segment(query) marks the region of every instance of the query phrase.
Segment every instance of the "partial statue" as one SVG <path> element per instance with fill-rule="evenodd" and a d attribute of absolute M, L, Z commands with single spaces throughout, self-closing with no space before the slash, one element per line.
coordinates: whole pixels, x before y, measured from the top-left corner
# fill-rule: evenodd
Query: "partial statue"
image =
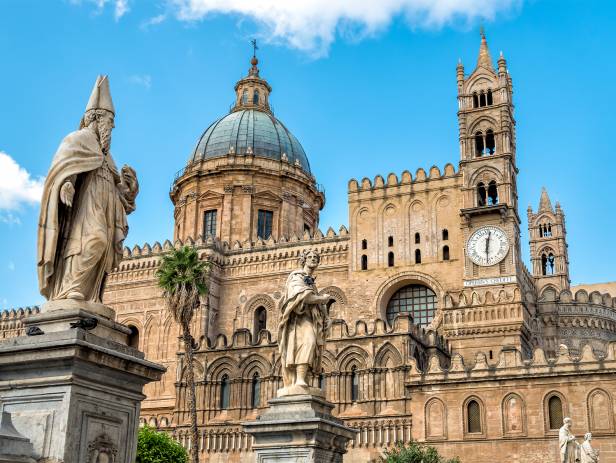
<path fill-rule="evenodd" d="M 592 449 L 591 443 L 592 439 L 592 435 L 590 432 L 585 434 L 583 443 L 580 447 L 580 463 L 599 463 L 599 450 Z"/>
<path fill-rule="evenodd" d="M 559 429 L 560 463 L 575 463 L 578 458 L 578 449 L 579 445 L 576 440 L 574 435 L 570 431 L 572 424 L 571 418 L 567 417 L 563 419 L 563 426 Z"/>
<path fill-rule="evenodd" d="M 314 273 L 320 261 L 319 253 L 311 249 L 302 253 L 299 260 L 301 268 L 292 272 L 288 277 L 280 304 L 281 318 L 279 325 L 278 338 L 284 388 L 278 391 L 278 396 L 315 392 L 308 386 L 313 378 L 318 377 L 321 370 L 321 361 L 325 340 L 325 332 L 328 322 L 328 308 L 335 300 L 328 294 L 319 295 L 315 283 Z"/>
<path fill-rule="evenodd" d="M 73 299 L 100 303 L 106 275 L 116 266 L 122 255 L 122 245 L 128 231 L 126 216 L 135 210 L 135 200 L 139 187 L 135 171 L 127 165 L 118 171 L 110 152 L 111 134 L 114 124 L 115 112 L 111 97 L 108 76 L 98 76 L 78 130 L 65 137 L 55 155 L 45 181 L 39 221 L 37 261 L 40 293 L 49 300 Z"/>

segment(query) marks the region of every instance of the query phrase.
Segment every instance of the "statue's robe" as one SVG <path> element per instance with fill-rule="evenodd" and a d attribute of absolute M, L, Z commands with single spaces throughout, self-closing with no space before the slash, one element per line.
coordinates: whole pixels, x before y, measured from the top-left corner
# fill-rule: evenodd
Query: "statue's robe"
<path fill-rule="evenodd" d="M 561 463 L 575 463 L 577 456 L 577 450 L 578 445 L 574 437 L 568 429 L 564 426 L 562 426 L 559 431 L 560 459 Z"/>
<path fill-rule="evenodd" d="M 285 291 L 280 304 L 281 316 L 278 334 L 279 351 L 281 355 L 281 364 L 284 374 L 289 368 L 302 364 L 308 364 L 312 370 L 313 374 L 319 374 L 322 352 L 324 345 L 324 328 L 326 308 L 320 304 L 310 304 L 305 301 L 310 294 L 318 294 L 312 278 L 302 270 L 296 270 L 289 275 L 285 287 Z"/>
<path fill-rule="evenodd" d="M 38 232 L 38 272 L 40 293 L 49 300 L 63 299 L 71 292 L 80 292 L 87 301 L 100 302 L 105 275 L 115 267 L 121 257 L 122 244 L 128 230 L 126 216 L 132 210 L 124 208 L 127 204 L 120 187 L 121 177 L 110 155 L 104 154 L 97 135 L 92 128 L 86 127 L 70 134 L 63 140 L 54 157 L 44 185 Z M 71 181 L 76 189 L 71 208 L 60 202 L 60 190 L 67 181 Z"/>
<path fill-rule="evenodd" d="M 580 459 L 581 463 L 599 463 L 599 458 L 598 453 L 592 448 L 591 443 L 586 439 L 580 447 Z"/>

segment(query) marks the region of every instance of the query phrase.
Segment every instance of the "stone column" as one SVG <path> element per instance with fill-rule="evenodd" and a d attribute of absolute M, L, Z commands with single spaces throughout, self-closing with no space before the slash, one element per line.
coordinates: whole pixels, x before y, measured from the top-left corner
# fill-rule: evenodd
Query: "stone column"
<path fill-rule="evenodd" d="M 72 300 L 60 300 L 46 303 L 40 313 L 25 320 L 27 336 L 7 339 L 0 342 L 0 411 L 10 413 L 14 428 L 32 443 L 32 458 L 50 463 L 103 461 L 99 455 L 106 454 L 107 460 L 117 463 L 134 463 L 136 451 L 136 437 L 144 385 L 152 381 L 159 381 L 166 368 L 144 359 L 144 354 L 128 345 L 129 328 L 114 322 L 115 314 L 112 309 L 101 304 Z"/>

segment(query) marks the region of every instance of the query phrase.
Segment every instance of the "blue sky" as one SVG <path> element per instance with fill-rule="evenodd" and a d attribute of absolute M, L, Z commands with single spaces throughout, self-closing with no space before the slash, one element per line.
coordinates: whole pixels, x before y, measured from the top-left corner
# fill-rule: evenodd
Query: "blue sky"
<path fill-rule="evenodd" d="M 371 177 L 458 162 L 455 65 L 460 57 L 470 73 L 477 59 L 480 23 L 484 24 L 493 58 L 503 50 L 513 79 L 518 139 L 518 181 L 524 244 L 527 251 L 526 208 L 530 203 L 536 209 L 542 185 L 566 211 L 572 283 L 616 280 L 614 239 L 616 183 L 612 178 L 616 167 L 614 140 L 616 89 L 615 83 L 616 6 L 610 2 L 485 0 L 436 1 L 396 0 L 346 2 L 341 0 L 263 1 L 270 7 L 256 11 L 255 2 L 232 0 L 223 3 L 212 0 L 113 0 L 51 1 L 6 0 L 0 3 L 0 230 L 0 309 L 41 303 L 37 288 L 35 256 L 39 184 L 62 137 L 76 128 L 97 73 L 108 73 L 117 114 L 112 149 L 118 164 L 128 163 L 138 171 L 141 188 L 137 210 L 130 218 L 129 246 L 172 237 L 172 206 L 167 195 L 174 173 L 183 167 L 198 137 L 213 120 L 226 113 L 234 97 L 233 84 L 247 72 L 251 51 L 248 39 L 258 36 L 261 74 L 274 87 L 271 99 L 276 114 L 302 142 L 318 181 L 326 187 L 327 204 L 321 216 L 321 230 L 347 223 L 346 185 L 349 178 Z"/>

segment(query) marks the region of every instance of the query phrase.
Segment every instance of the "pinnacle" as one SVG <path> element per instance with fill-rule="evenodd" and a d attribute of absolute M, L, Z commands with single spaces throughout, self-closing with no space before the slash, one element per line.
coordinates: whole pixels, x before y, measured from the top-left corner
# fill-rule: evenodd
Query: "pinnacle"
<path fill-rule="evenodd" d="M 483 67 L 489 69 L 493 69 L 493 65 L 486 38 L 484 33 L 482 29 L 481 34 L 481 41 L 478 59 L 477 63 L 477 67 Z"/>
<path fill-rule="evenodd" d="M 543 187 L 540 199 L 538 213 L 544 212 L 553 212 L 552 205 L 549 196 L 545 187 Z"/>

